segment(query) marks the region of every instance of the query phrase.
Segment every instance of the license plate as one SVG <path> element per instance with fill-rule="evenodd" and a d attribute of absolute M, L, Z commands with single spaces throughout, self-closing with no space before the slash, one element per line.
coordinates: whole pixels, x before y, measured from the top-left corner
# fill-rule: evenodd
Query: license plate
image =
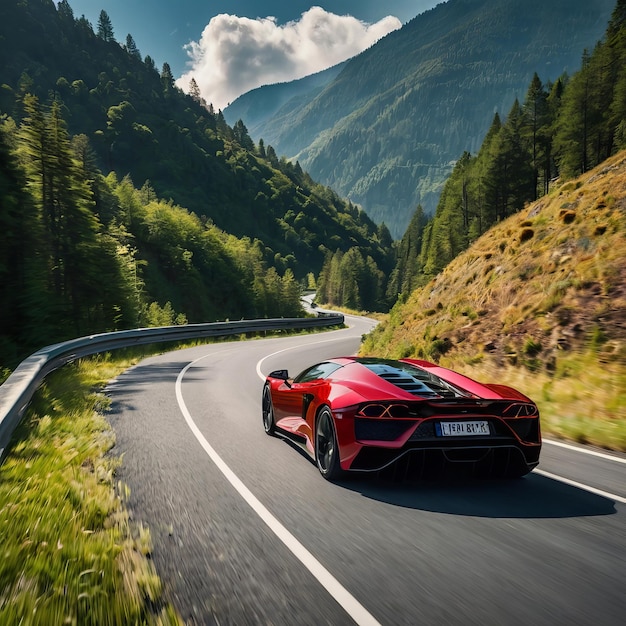
<path fill-rule="evenodd" d="M 440 436 L 472 436 L 489 435 L 490 433 L 489 425 L 488 421 L 463 421 L 459 422 L 439 422 L 437 425 L 437 434 Z"/>

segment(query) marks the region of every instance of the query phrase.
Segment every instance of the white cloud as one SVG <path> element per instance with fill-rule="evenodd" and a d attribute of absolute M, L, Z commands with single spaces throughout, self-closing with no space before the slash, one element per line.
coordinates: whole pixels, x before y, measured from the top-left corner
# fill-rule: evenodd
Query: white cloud
<path fill-rule="evenodd" d="M 393 30 L 400 28 L 401 24 L 397 18 L 388 16 L 374 24 L 367 24 L 351 16 L 340 16 L 327 12 L 320 7 L 313 7 L 301 15 L 301 20 L 279 25 L 273 17 L 253 19 L 224 14 L 213 17 L 202 33 L 200 41 L 192 41 L 186 47 L 190 68 L 176 83 L 186 91 L 193 76 L 205 100 L 213 104 L 216 109 L 223 109 L 240 95 L 261 85 L 287 81 L 303 77 L 330 67 L 359 53 Z"/>

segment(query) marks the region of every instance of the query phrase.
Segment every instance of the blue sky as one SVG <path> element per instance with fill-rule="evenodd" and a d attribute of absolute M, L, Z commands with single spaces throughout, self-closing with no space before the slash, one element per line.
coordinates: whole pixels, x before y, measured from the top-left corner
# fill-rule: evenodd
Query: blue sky
<path fill-rule="evenodd" d="M 164 61 L 169 63 L 180 87 L 186 89 L 192 76 L 196 80 L 206 100 L 221 109 L 243 93 L 262 84 L 287 81 L 324 69 L 354 55 L 419 14 L 441 2 L 441 0 L 336 0 L 315 3 L 296 0 L 93 0 L 68 0 L 76 18 L 84 15 L 96 29 L 100 11 L 105 10 L 110 17 L 117 42 L 124 43 L 129 32 L 143 56 L 150 55 L 160 69 Z"/>

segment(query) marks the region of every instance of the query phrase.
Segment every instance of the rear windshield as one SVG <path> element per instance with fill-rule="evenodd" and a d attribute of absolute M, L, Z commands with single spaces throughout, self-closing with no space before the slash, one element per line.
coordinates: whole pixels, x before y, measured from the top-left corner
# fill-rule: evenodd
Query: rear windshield
<path fill-rule="evenodd" d="M 381 378 L 412 394 L 424 397 L 464 397 L 468 394 L 452 384 L 429 372 L 422 369 L 406 363 L 379 361 L 361 361 L 361 364 Z"/>

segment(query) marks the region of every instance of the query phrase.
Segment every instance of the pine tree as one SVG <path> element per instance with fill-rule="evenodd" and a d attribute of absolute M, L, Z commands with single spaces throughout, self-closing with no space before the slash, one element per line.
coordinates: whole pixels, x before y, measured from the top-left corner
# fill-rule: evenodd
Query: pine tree
<path fill-rule="evenodd" d="M 107 42 L 115 41 L 113 28 L 112 23 L 106 11 L 101 10 L 98 21 L 97 26 L 97 36 L 103 40 Z"/>
<path fill-rule="evenodd" d="M 23 100 L 24 114 L 18 135 L 20 152 L 25 166 L 25 170 L 32 197 L 40 212 L 40 221 L 48 232 L 54 230 L 54 210 L 50 196 L 50 168 L 49 149 L 46 138 L 46 121 L 37 97 L 27 93 Z"/>
<path fill-rule="evenodd" d="M 254 150 L 254 144 L 252 140 L 249 135 L 247 127 L 240 118 L 233 127 L 234 138 L 238 142 L 240 146 L 251 152 L 255 151 Z"/>
<path fill-rule="evenodd" d="M 365 265 L 363 257 L 359 249 L 355 247 L 351 247 L 342 257 L 339 268 L 339 285 L 341 294 L 336 303 L 354 310 L 361 310 L 363 306 L 361 285 L 365 276 Z"/>
<path fill-rule="evenodd" d="M 472 229 L 475 234 L 479 235 L 485 232 L 496 220 L 496 209 L 498 198 L 497 189 L 494 191 L 489 182 L 490 168 L 491 170 L 495 142 L 502 129 L 501 117 L 496 113 L 479 151 L 477 155 L 470 184 L 470 193 L 473 198 L 474 206 L 474 215 Z"/>
<path fill-rule="evenodd" d="M 11 366 L 19 360 L 20 348 L 25 345 L 33 349 L 41 346 L 36 333 L 45 326 L 46 300 L 43 290 L 46 267 L 41 265 L 40 246 L 40 229 L 36 208 L 28 192 L 25 174 L 18 161 L 11 138 L 16 136 L 15 123 L 10 120 L 0 123 L 0 342 L 4 366 Z"/>
<path fill-rule="evenodd" d="M 162 67 L 161 75 L 161 82 L 165 93 L 171 92 L 175 87 L 174 77 L 171 70 L 169 63 L 165 62 Z"/>
<path fill-rule="evenodd" d="M 547 184 L 549 180 L 545 175 L 546 156 L 550 151 L 549 147 L 551 140 L 549 132 L 550 126 L 549 111 L 547 98 L 548 96 L 538 75 L 535 73 L 527 92 L 526 98 L 523 105 L 523 111 L 524 119 L 522 132 L 526 143 L 530 146 L 531 160 L 533 175 L 533 201 L 537 198 L 540 190 L 542 194 L 547 193 Z M 543 187 L 539 190 L 540 169 L 544 176 Z"/>
<path fill-rule="evenodd" d="M 264 141 L 261 137 L 259 140 L 258 147 L 258 152 L 260 157 L 264 159 L 266 158 L 266 153 L 265 148 Z"/>
<path fill-rule="evenodd" d="M 469 240 L 469 229 L 471 218 L 475 210 L 469 196 L 469 183 L 474 162 L 474 158 L 466 151 L 457 162 L 453 171 L 446 183 L 440 197 L 429 235 L 430 237 L 428 247 L 420 251 L 424 272 L 430 275 L 434 275 L 441 271 L 454 257 L 467 247 Z M 421 218 L 417 215 L 418 223 Z"/>
<path fill-rule="evenodd" d="M 278 167 L 279 161 L 276 153 L 274 149 L 271 145 L 268 145 L 266 151 L 268 161 L 275 167 Z"/>
<path fill-rule="evenodd" d="M 141 54 L 131 34 L 127 34 L 125 46 L 124 46 L 129 55 L 141 61 Z"/>
<path fill-rule="evenodd" d="M 192 99 L 198 103 L 204 105 L 206 104 L 202 97 L 200 89 L 195 79 L 196 78 L 191 77 L 189 85 L 189 94 Z"/>
<path fill-rule="evenodd" d="M 509 171 L 507 180 L 508 184 L 506 202 L 506 208 L 503 217 L 507 217 L 522 209 L 525 203 L 536 198 L 536 189 L 534 185 L 534 177 L 532 159 L 532 153 L 527 142 L 524 137 L 524 126 L 525 122 L 523 110 L 518 100 L 516 99 L 507 117 L 506 123 L 500 136 L 503 140 L 502 146 L 505 150 L 500 157 L 506 160 Z"/>
<path fill-rule="evenodd" d="M 363 277 L 359 285 L 362 305 L 363 309 L 380 311 L 386 309 L 386 304 L 384 296 L 385 290 L 385 274 L 378 266 L 374 259 L 369 254 L 365 259 L 365 265 Z"/>
<path fill-rule="evenodd" d="M 569 77 L 565 74 L 560 77 L 550 86 L 547 98 L 549 126 L 546 132 L 549 138 L 547 145 L 547 151 L 545 155 L 543 165 L 545 194 L 549 189 L 549 185 L 553 177 L 559 172 L 554 157 L 555 147 L 555 137 L 557 130 L 558 119 L 561 111 L 562 99 Z"/>
<path fill-rule="evenodd" d="M 524 120 L 520 103 L 516 100 L 513 105 L 506 121 L 492 143 L 484 179 L 487 198 L 487 203 L 491 205 L 489 213 L 489 225 L 508 216 L 521 209 L 524 203 L 533 197 L 532 185 L 533 178 L 530 153 L 523 141 L 522 130 Z"/>
<path fill-rule="evenodd" d="M 610 123 L 614 133 L 615 148 L 620 149 L 626 148 L 626 0 L 619 0 L 613 12 L 607 31 L 606 44 L 609 48 L 612 66 L 614 74 L 613 80 L 614 88 L 612 101 L 610 107 Z"/>
<path fill-rule="evenodd" d="M 560 172 L 564 177 L 571 177 L 588 171 L 595 164 L 594 151 L 594 135 L 599 132 L 598 117 L 602 115 L 594 96 L 594 89 L 598 75 L 590 54 L 585 50 L 583 54 L 581 69 L 570 80 L 563 94 L 554 141 L 554 148 Z"/>
<path fill-rule="evenodd" d="M 74 14 L 72 9 L 68 1 L 69 0 L 60 0 L 57 6 L 57 10 L 60 17 L 64 20 L 68 22 L 72 22 L 73 24 L 74 18 Z"/>
<path fill-rule="evenodd" d="M 388 227 L 383 221 L 378 225 L 377 230 L 377 238 L 380 244 L 382 249 L 387 251 L 391 251 L 393 244 L 393 239 L 390 232 Z"/>
<path fill-rule="evenodd" d="M 428 221 L 421 205 L 418 205 L 406 230 L 396 249 L 396 263 L 388 281 L 387 292 L 388 303 L 392 305 L 401 294 L 409 294 L 421 281 L 421 264 L 420 260 L 422 248 L 424 230 Z"/>
<path fill-rule="evenodd" d="M 301 315 L 302 307 L 300 300 L 302 294 L 302 290 L 300 285 L 297 281 L 291 269 L 287 268 L 282 278 L 282 299 L 282 304 L 280 314 L 286 317 L 297 317 Z"/>
<path fill-rule="evenodd" d="M 154 59 L 149 55 L 146 55 L 145 60 L 144 58 L 144 63 L 149 70 L 156 72 L 156 67 Z"/>

